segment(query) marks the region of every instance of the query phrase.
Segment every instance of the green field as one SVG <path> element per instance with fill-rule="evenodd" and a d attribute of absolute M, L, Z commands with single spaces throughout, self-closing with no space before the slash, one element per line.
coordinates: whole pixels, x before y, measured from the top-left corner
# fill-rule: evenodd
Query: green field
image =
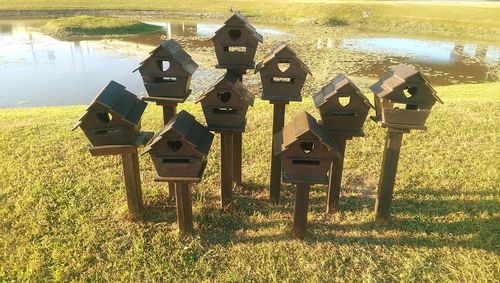
<path fill-rule="evenodd" d="M 155 173 L 148 155 L 142 156 L 140 161 L 144 200 L 147 211 L 146 220 L 140 224 L 126 221 L 127 208 L 119 157 L 91 157 L 87 149 L 87 140 L 81 131 L 69 131 L 86 107 L 82 106 L 18 109 L 0 109 L 0 254 L 0 281 L 25 281 L 36 282 L 59 281 L 122 281 L 137 282 L 164 281 L 250 281 L 259 282 L 300 281 L 304 282 L 387 281 L 419 282 L 424 281 L 493 282 L 499 279 L 500 161 L 500 123 L 500 82 L 481 85 L 462 85 L 436 88 L 445 104 L 436 106 L 429 120 L 427 132 L 412 132 L 404 137 L 393 207 L 393 219 L 385 229 L 373 226 L 373 209 L 385 131 L 370 121 L 365 126 L 366 137 L 350 141 L 347 148 L 344 183 L 340 214 L 325 215 L 326 187 L 314 186 L 312 190 L 308 233 L 304 241 L 292 240 L 291 234 L 294 188 L 284 184 L 282 203 L 271 206 L 267 197 L 272 112 L 269 103 L 258 100 L 249 112 L 247 132 L 244 136 L 244 185 L 234 189 L 234 205 L 231 211 L 219 210 L 219 137 L 214 140 L 204 180 L 193 188 L 195 234 L 189 239 L 179 239 L 175 222 L 175 209 L 167 204 L 167 186 L 153 181 Z M 143 130 L 158 130 L 162 125 L 161 109 L 149 104 L 143 119 Z M 309 97 L 301 103 L 292 103 L 287 110 L 287 121 L 300 112 L 306 110 L 319 117 Z M 185 103 L 180 108 L 192 112 L 200 121 L 204 120 L 199 104 Z"/>
<path fill-rule="evenodd" d="M 80 10 L 84 9 L 97 10 L 107 9 L 114 10 L 118 13 L 125 10 L 153 10 L 157 12 L 182 16 L 227 17 L 229 8 L 238 9 L 244 14 L 253 18 L 254 22 L 306 25 L 317 24 L 341 26 L 347 26 L 364 31 L 405 35 L 409 34 L 442 38 L 477 40 L 489 42 L 500 42 L 500 5 L 496 3 L 475 2 L 447 3 L 440 2 L 430 3 L 415 2 L 407 1 L 403 2 L 387 1 L 336 1 L 305 0 L 280 1 L 260 0 L 248 1 L 194 0 L 177 1 L 173 0 L 154 0 L 150 1 L 134 0 L 125 1 L 109 0 L 100 1 L 92 0 L 88 1 L 72 0 L 44 0 L 22 1 L 0 0 L 0 16 L 2 10 Z"/>

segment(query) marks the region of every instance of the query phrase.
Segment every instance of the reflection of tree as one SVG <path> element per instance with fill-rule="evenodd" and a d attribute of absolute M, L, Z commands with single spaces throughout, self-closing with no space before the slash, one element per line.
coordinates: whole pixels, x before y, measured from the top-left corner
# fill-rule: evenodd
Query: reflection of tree
<path fill-rule="evenodd" d="M 11 36 L 13 33 L 13 26 L 10 24 L 1 24 L 0 27 L 0 35 L 5 36 Z"/>

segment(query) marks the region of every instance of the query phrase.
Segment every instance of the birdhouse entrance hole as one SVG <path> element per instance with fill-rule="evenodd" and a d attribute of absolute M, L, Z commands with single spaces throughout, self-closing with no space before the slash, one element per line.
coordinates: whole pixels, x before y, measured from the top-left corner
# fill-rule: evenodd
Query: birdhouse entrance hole
<path fill-rule="evenodd" d="M 190 159 L 174 158 L 163 158 L 162 161 L 165 164 L 188 164 L 190 163 Z"/>
<path fill-rule="evenodd" d="M 403 91 L 403 93 L 406 98 L 410 98 L 416 94 L 418 90 L 417 87 L 413 86 L 410 86 L 406 87 Z"/>
<path fill-rule="evenodd" d="M 214 108 L 213 111 L 214 114 L 237 114 L 237 110 L 232 108 Z"/>
<path fill-rule="evenodd" d="M 412 104 L 396 103 L 393 104 L 393 109 L 397 109 L 414 110 L 419 110 L 419 109 L 418 105 Z"/>
<path fill-rule="evenodd" d="M 229 32 L 229 36 L 232 41 L 236 41 L 241 37 L 242 33 L 240 29 L 230 29 Z"/>
<path fill-rule="evenodd" d="M 226 46 L 225 48 L 225 52 L 234 53 L 245 53 L 246 51 L 246 47 L 244 46 Z"/>
<path fill-rule="evenodd" d="M 345 107 L 350 103 L 351 99 L 351 97 L 349 96 L 345 96 L 343 97 L 338 97 L 339 104 L 343 107 Z"/>
<path fill-rule="evenodd" d="M 171 140 L 167 142 L 167 144 L 169 148 L 172 152 L 176 152 L 180 150 L 181 149 L 183 145 L 182 141 L 178 140 Z"/>
<path fill-rule="evenodd" d="M 308 154 L 312 152 L 313 151 L 315 147 L 314 142 L 302 142 L 301 144 L 300 142 L 300 147 L 305 154 Z"/>
<path fill-rule="evenodd" d="M 162 61 L 158 61 L 158 64 L 162 71 L 165 72 L 170 68 L 170 62 L 166 60 L 160 60 Z"/>
<path fill-rule="evenodd" d="M 314 166 L 318 166 L 320 165 L 320 161 L 318 160 L 310 160 L 298 159 L 294 159 L 292 162 L 293 165 L 299 165 Z"/>
<path fill-rule="evenodd" d="M 294 83 L 294 79 L 293 78 L 279 77 L 272 77 L 271 80 L 272 83 L 279 83 L 288 84 L 292 84 Z"/>
<path fill-rule="evenodd" d="M 287 71 L 290 67 L 291 64 L 288 62 L 279 62 L 277 65 L 279 70 L 283 73 Z"/>
<path fill-rule="evenodd" d="M 108 112 L 100 112 L 96 114 L 98 115 L 97 116 L 98 120 L 104 124 L 106 124 L 110 123 L 112 119 L 112 115 Z"/>
<path fill-rule="evenodd" d="M 222 92 L 218 92 L 217 94 L 219 101 L 223 102 L 221 103 L 226 103 L 230 100 L 231 96 L 231 92 L 220 91 Z"/>

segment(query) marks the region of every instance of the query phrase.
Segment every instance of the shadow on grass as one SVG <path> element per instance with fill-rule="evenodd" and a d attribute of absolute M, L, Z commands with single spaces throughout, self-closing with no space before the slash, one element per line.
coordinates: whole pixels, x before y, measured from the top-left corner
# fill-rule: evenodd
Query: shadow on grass
<path fill-rule="evenodd" d="M 347 26 L 349 25 L 346 21 L 340 20 L 334 18 L 330 18 L 326 23 L 327 25 L 332 26 Z"/>

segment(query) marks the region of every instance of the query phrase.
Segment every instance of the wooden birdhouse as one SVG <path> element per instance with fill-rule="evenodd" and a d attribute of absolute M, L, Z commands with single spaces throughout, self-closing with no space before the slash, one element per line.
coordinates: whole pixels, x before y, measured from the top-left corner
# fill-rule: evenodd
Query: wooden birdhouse
<path fill-rule="evenodd" d="M 183 110 L 171 119 L 169 123 L 162 128 L 149 142 L 145 148 L 144 153 L 149 152 L 159 177 L 168 178 L 179 178 L 179 180 L 195 178 L 201 177 L 206 165 L 206 159 L 210 149 L 214 135 L 208 131 L 208 129 L 194 119 L 192 115 Z"/>
<path fill-rule="evenodd" d="M 301 101 L 301 91 L 304 85 L 307 74 L 312 75 L 311 71 L 306 65 L 286 43 L 280 43 L 273 51 L 266 55 L 262 62 L 257 65 L 255 69 L 255 73 L 260 72 L 263 90 L 262 99 L 264 100 L 279 101 Z"/>
<path fill-rule="evenodd" d="M 284 127 L 282 131 L 275 135 L 274 153 L 280 156 L 282 164 L 282 178 L 284 182 L 293 183 L 328 184 L 327 173 L 333 160 L 341 157 L 333 140 L 329 136 L 327 131 L 319 125 L 309 113 L 305 112 L 295 117 L 294 120 Z"/>
<path fill-rule="evenodd" d="M 314 104 L 319 110 L 322 120 L 323 125 L 332 135 L 353 136 L 364 136 L 362 128 L 368 114 L 369 109 L 374 107 L 367 98 L 355 84 L 344 75 L 340 74 L 329 83 L 323 87 L 313 98 Z"/>
<path fill-rule="evenodd" d="M 142 101 L 134 94 L 126 90 L 124 86 L 111 80 L 108 85 L 102 90 L 90 105 L 75 127 L 73 129 L 80 127 L 84 132 L 93 146 L 112 145 L 133 145 L 140 128 L 141 117 L 147 105 L 146 103 Z"/>
<path fill-rule="evenodd" d="M 149 57 L 142 62 L 134 72 L 138 69 L 141 75 L 147 92 L 150 97 L 170 98 L 173 102 L 183 102 L 189 96 L 190 92 L 189 88 L 193 73 L 197 70 L 198 66 L 192 59 L 190 55 L 184 51 L 179 43 L 172 39 L 162 42 L 156 49 L 151 52 Z"/>
<path fill-rule="evenodd" d="M 375 93 L 375 101 L 376 115 L 373 119 L 381 122 L 383 126 L 393 127 L 407 129 L 426 129 L 425 124 L 431 109 L 436 102 L 443 103 L 441 99 L 436 95 L 436 91 L 431 87 L 425 77 L 418 71 L 407 65 L 401 64 L 390 69 L 390 71 L 381 76 L 378 82 L 369 88 Z"/>
<path fill-rule="evenodd" d="M 196 101 L 201 103 L 208 127 L 211 131 L 224 132 L 243 132 L 246 124 L 246 114 L 249 106 L 253 106 L 255 96 L 239 81 L 237 76 L 229 72 L 220 78 Z"/>
<path fill-rule="evenodd" d="M 218 66 L 216 67 L 231 69 L 253 69 L 255 65 L 254 59 L 258 44 L 263 42 L 263 37 L 258 33 L 254 27 L 249 24 L 246 18 L 237 12 L 228 19 L 220 29 L 216 31 L 214 36 L 210 39 L 214 46 L 218 62 Z"/>

